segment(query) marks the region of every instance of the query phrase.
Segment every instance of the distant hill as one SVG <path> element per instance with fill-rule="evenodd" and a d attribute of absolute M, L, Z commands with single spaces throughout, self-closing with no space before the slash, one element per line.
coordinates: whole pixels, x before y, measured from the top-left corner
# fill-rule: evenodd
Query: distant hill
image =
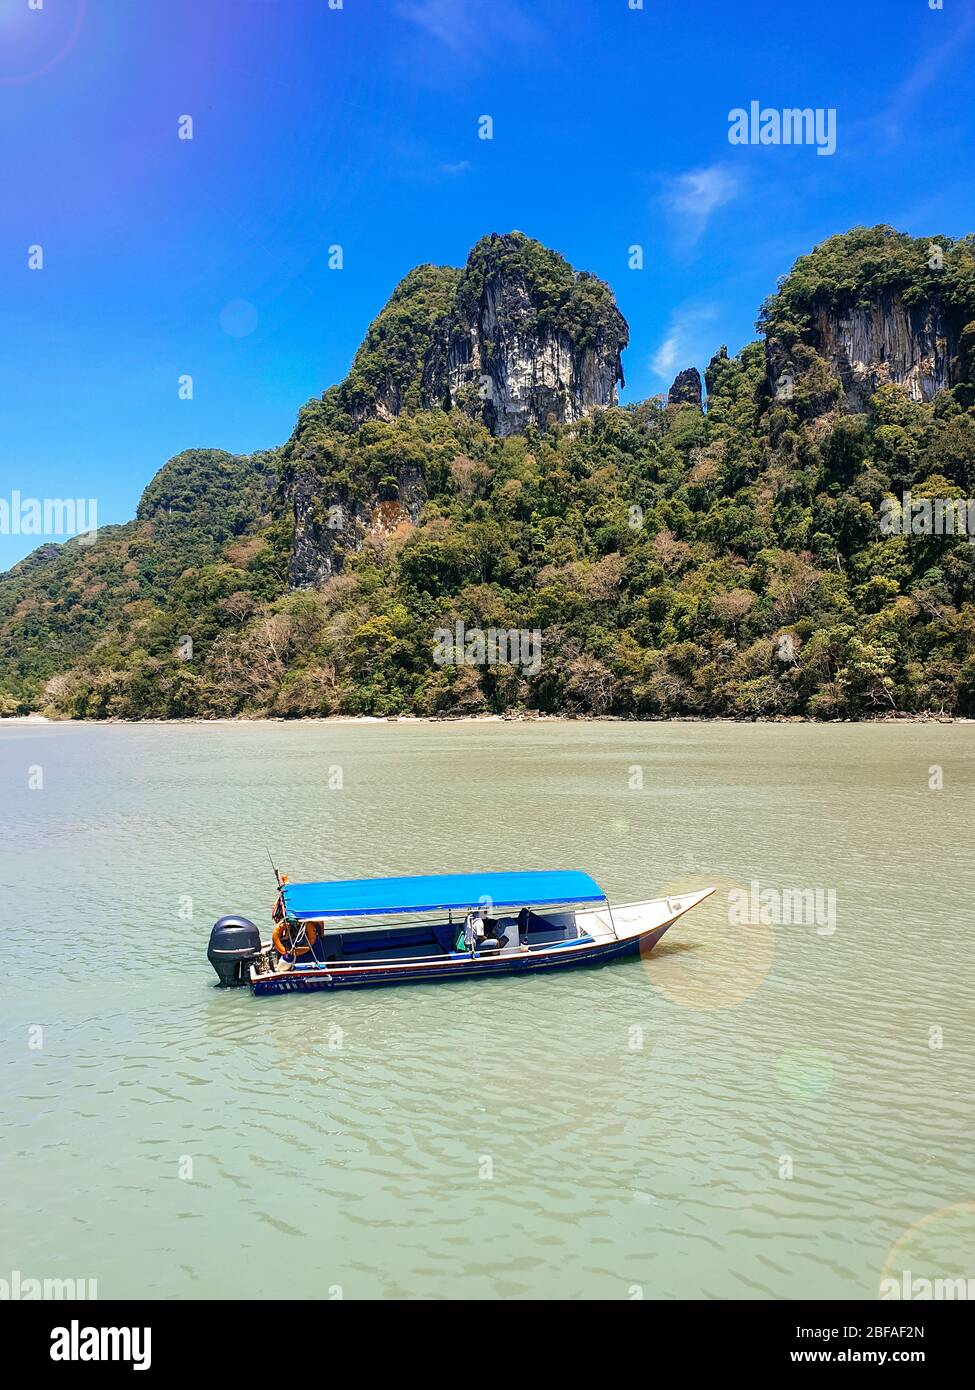
<path fill-rule="evenodd" d="M 833 237 L 802 258 L 761 308 L 759 339 L 733 358 L 719 348 L 705 373 L 706 410 L 695 371 L 682 371 L 667 398 L 621 407 L 615 401 L 629 331 L 606 285 L 520 233 L 482 238 L 463 268 L 420 266 L 403 280 L 368 331 L 345 381 L 303 407 L 291 438 L 278 449 L 248 457 L 191 449 L 170 460 L 147 486 L 133 522 L 100 530 L 94 544 L 45 545 L 0 578 L 0 712 L 100 718 L 536 710 L 585 714 L 861 717 L 898 711 L 975 715 L 975 547 L 964 534 L 893 534 L 881 524 L 896 497 L 964 502 L 975 495 L 975 239 L 914 238 L 880 226 Z M 494 661 L 491 633 L 525 633 L 519 656 L 507 638 Z"/>

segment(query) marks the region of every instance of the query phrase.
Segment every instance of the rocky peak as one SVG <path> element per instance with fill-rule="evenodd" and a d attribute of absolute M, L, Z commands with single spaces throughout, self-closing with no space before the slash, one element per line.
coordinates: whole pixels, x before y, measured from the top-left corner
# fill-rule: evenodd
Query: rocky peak
<path fill-rule="evenodd" d="M 462 408 L 500 436 L 522 433 L 529 424 L 571 423 L 599 407 L 616 404 L 616 385 L 623 382 L 621 352 L 628 340 L 628 329 L 608 287 L 593 275 L 575 272 L 561 256 L 519 233 L 486 236 L 473 248 L 459 282 L 453 310 L 437 327 L 424 365 L 422 395 L 426 407 Z"/>
<path fill-rule="evenodd" d="M 616 404 L 616 386 L 623 381 L 621 354 L 629 332 L 608 287 L 594 275 L 575 271 L 561 256 L 518 232 L 485 237 L 473 247 L 464 270 L 422 265 L 405 277 L 369 329 L 340 392 L 343 406 L 358 421 L 375 414 L 386 419 L 412 409 L 462 409 L 500 436 L 522 433 L 530 424 L 571 423 L 598 407 Z"/>
<path fill-rule="evenodd" d="M 690 405 L 702 409 L 702 381 L 698 369 L 692 367 L 681 371 L 675 379 L 668 392 L 667 401 L 668 405 Z"/>
<path fill-rule="evenodd" d="M 616 385 L 623 380 L 621 356 L 629 331 L 608 287 L 595 276 L 576 272 L 561 256 L 518 232 L 485 237 L 472 248 L 465 269 L 420 265 L 403 279 L 368 330 L 345 381 L 302 409 L 294 434 L 284 450 L 283 493 L 295 521 L 288 579 L 292 588 L 321 587 L 366 541 L 417 524 L 427 494 L 419 464 L 398 452 L 391 436 L 381 444 L 350 445 L 346 431 L 349 419 L 367 434 L 377 419 L 391 423 L 416 411 L 463 411 L 499 436 L 518 434 L 530 426 L 574 422 L 598 407 L 616 404 Z"/>

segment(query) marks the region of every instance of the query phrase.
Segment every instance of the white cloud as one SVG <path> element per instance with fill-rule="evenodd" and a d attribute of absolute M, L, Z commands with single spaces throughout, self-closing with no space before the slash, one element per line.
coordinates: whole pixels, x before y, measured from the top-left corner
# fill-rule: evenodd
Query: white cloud
<path fill-rule="evenodd" d="M 671 332 L 665 339 L 651 359 L 651 368 L 655 375 L 665 379 L 671 376 L 675 364 L 678 359 L 678 353 L 680 346 L 680 340 L 676 332 Z"/>
<path fill-rule="evenodd" d="M 718 306 L 712 303 L 698 303 L 681 306 L 673 315 L 662 342 L 650 359 L 650 370 L 659 378 L 670 384 L 677 371 L 710 358 L 713 352 L 710 327 L 718 315 Z"/>
<path fill-rule="evenodd" d="M 700 238 L 712 214 L 716 209 L 729 203 L 738 196 L 741 186 L 739 177 L 726 166 L 717 164 L 708 167 L 686 172 L 671 179 L 665 193 L 665 202 L 673 217 L 678 221 L 683 235 L 691 245 Z"/>
<path fill-rule="evenodd" d="M 970 63 L 966 50 L 975 33 L 975 10 L 963 7 L 960 19 L 955 18 L 955 27 L 924 52 L 893 91 L 888 101 L 876 114 L 850 123 L 850 133 L 860 138 L 861 150 L 876 152 L 878 148 L 888 152 L 901 144 L 905 131 L 915 131 L 925 143 L 931 138 L 925 123 L 918 118 L 917 108 L 933 87 L 937 95 L 946 91 L 953 69 Z M 931 25 L 932 33 L 949 29 L 950 22 L 947 12 Z"/>
<path fill-rule="evenodd" d="M 447 47 L 455 57 L 475 57 L 501 41 L 507 44 L 538 43 L 542 37 L 541 29 L 514 0 L 406 0 L 397 7 L 401 17 L 425 30 L 429 35 Z"/>
<path fill-rule="evenodd" d="M 969 40 L 975 31 L 975 13 L 965 7 L 957 29 L 923 55 L 899 86 L 894 97 L 893 108 L 902 112 L 934 85 L 940 84 L 946 70 L 958 63 L 961 49 Z"/>
<path fill-rule="evenodd" d="M 472 22 L 470 12 L 463 7 L 446 0 L 419 0 L 419 3 L 402 4 L 399 8 L 400 15 L 424 29 L 433 37 L 453 49 L 466 48 L 476 27 Z"/>

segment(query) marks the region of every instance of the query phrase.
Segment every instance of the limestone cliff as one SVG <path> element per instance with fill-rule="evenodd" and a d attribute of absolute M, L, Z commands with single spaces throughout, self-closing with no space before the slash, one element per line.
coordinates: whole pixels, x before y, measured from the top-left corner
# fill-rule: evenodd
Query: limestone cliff
<path fill-rule="evenodd" d="M 810 413 L 816 415 L 838 403 L 845 414 L 865 411 L 874 392 L 888 382 L 902 387 L 916 402 L 929 401 L 940 391 L 954 384 L 951 365 L 957 351 L 957 331 L 942 305 L 934 301 L 908 306 L 899 295 L 891 294 L 840 309 L 818 304 L 805 342 L 789 344 L 773 334 L 767 339 L 768 385 L 779 400 L 798 399 L 793 392 L 800 391 Z"/>
<path fill-rule="evenodd" d="M 760 326 L 765 329 L 769 389 L 777 400 L 791 402 L 803 416 L 817 416 L 838 406 L 846 413 L 864 412 L 877 388 L 890 383 L 901 387 L 917 402 L 929 402 L 938 392 L 966 381 L 966 356 L 958 353 L 963 330 L 974 308 L 972 239 L 913 238 L 884 226 L 856 229 L 828 240 L 800 259 L 763 308 Z"/>
<path fill-rule="evenodd" d="M 425 361 L 421 395 L 426 407 L 460 408 L 481 419 L 499 437 L 522 433 L 531 424 L 572 423 L 595 409 L 616 404 L 616 385 L 623 382 L 621 352 L 628 340 L 628 328 L 607 287 L 594 276 L 575 273 L 563 258 L 518 233 L 485 238 L 474 247 L 459 283 L 453 311 L 437 326 Z"/>
<path fill-rule="evenodd" d="M 903 386 L 915 401 L 927 401 L 950 384 L 950 361 L 955 352 L 954 333 L 940 304 L 929 302 L 908 308 L 898 295 L 887 295 L 837 314 L 822 308 L 818 311 L 815 330 L 817 347 L 842 382 L 845 409 L 864 409 L 874 391 L 888 382 Z"/>
<path fill-rule="evenodd" d="M 531 425 L 573 423 L 599 407 L 616 404 L 616 385 L 623 380 L 621 354 L 629 332 L 607 286 L 594 276 L 576 272 L 561 256 L 518 232 L 485 237 L 473 247 L 464 270 L 425 264 L 408 273 L 370 326 L 345 381 L 305 407 L 284 453 L 283 494 L 295 521 L 288 576 L 290 588 L 317 588 L 342 569 L 346 554 L 360 550 L 366 538 L 416 524 L 427 494 L 421 470 L 404 458 L 383 458 L 381 472 L 371 475 L 362 458 L 338 457 L 329 430 L 337 418 L 348 417 L 354 426 L 366 426 L 369 420 L 390 421 L 418 410 L 463 411 L 500 437 L 521 433 Z"/>

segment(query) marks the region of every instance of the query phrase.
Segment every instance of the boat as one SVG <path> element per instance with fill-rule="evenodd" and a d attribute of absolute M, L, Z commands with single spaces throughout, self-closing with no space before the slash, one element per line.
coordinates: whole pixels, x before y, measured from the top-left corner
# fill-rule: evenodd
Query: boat
<path fill-rule="evenodd" d="M 272 914 L 274 929 L 268 942 L 249 918 L 225 915 L 213 925 L 207 954 L 222 987 L 249 986 L 256 996 L 558 970 L 605 963 L 622 957 L 648 954 L 677 920 L 713 893 L 714 888 L 613 906 L 596 880 L 578 870 L 495 872 L 292 883 L 275 869 L 278 889 Z"/>

